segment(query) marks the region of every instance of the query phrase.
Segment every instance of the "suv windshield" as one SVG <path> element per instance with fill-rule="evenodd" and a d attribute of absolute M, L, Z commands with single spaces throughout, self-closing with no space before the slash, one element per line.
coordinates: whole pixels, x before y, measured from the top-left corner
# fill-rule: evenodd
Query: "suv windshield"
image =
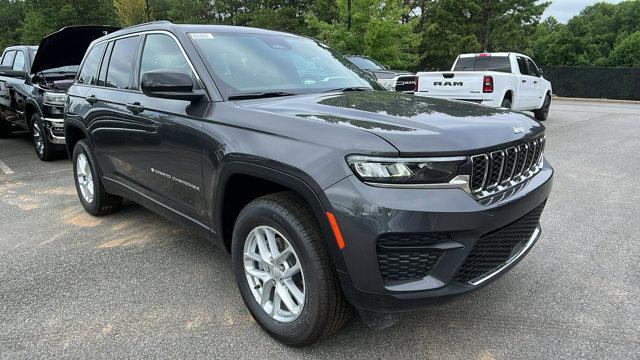
<path fill-rule="evenodd" d="M 480 57 L 476 56 L 477 57 L 463 57 L 459 58 L 455 65 L 454 71 L 494 71 L 511 73 L 511 66 L 509 57 L 505 56 L 484 56 Z"/>
<path fill-rule="evenodd" d="M 347 56 L 348 59 L 358 67 L 361 69 L 368 70 L 384 70 L 385 68 L 381 65 L 373 60 L 364 57 L 352 56 Z"/>
<path fill-rule="evenodd" d="M 313 40 L 291 36 L 266 34 L 212 33 L 192 33 L 190 36 L 213 75 L 219 88 L 228 97 L 238 97 L 254 94 L 299 94 L 316 93 L 344 89 L 380 89 L 377 85 L 345 58 Z"/>

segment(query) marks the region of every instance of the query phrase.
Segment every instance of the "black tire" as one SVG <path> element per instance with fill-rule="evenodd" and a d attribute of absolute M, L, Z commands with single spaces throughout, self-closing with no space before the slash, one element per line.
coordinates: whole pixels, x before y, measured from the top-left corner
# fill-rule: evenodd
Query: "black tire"
<path fill-rule="evenodd" d="M 116 212 L 122 206 L 123 198 L 119 196 L 108 193 L 105 189 L 100 178 L 95 159 L 91 149 L 85 140 L 80 140 L 75 145 L 73 153 L 73 168 L 75 184 L 80 201 L 87 212 L 95 216 L 107 215 Z M 91 174 L 93 185 L 93 197 L 90 202 L 84 197 L 80 188 L 78 173 L 78 157 L 83 154 L 87 161 Z"/>
<path fill-rule="evenodd" d="M 511 109 L 512 105 L 512 103 L 510 99 L 506 98 L 502 100 L 501 108 L 510 109 Z"/>
<path fill-rule="evenodd" d="M 547 94 L 544 102 L 542 108 L 539 109 L 534 111 L 534 115 L 536 119 L 540 121 L 544 121 L 548 118 L 551 101 L 551 96 Z"/>
<path fill-rule="evenodd" d="M 308 346 L 337 331 L 348 319 L 351 313 L 351 306 L 344 297 L 336 274 L 332 264 L 317 221 L 303 199 L 293 192 L 283 192 L 265 196 L 254 200 L 241 211 L 234 226 L 232 245 L 232 256 L 236 281 L 245 304 L 258 324 L 275 339 L 290 346 Z M 268 226 L 274 228 L 289 240 L 299 259 L 304 273 L 304 291 L 305 299 L 302 310 L 296 319 L 288 323 L 278 321 L 266 313 L 254 297 L 245 273 L 243 256 L 245 243 L 249 234 L 258 226 Z"/>
<path fill-rule="evenodd" d="M 6 121 L 2 115 L 0 115 L 0 138 L 4 138 L 8 137 L 11 133 L 12 131 L 12 127 L 10 123 Z"/>
<path fill-rule="evenodd" d="M 50 142 L 46 133 L 46 128 L 38 114 L 33 114 L 30 121 L 32 138 L 36 154 L 41 161 L 51 161 L 57 159 L 60 154 L 60 147 Z"/>

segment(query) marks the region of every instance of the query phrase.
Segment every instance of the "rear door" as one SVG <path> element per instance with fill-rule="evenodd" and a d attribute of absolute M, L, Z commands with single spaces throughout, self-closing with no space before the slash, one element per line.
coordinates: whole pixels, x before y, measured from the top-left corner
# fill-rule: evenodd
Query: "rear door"
<path fill-rule="evenodd" d="M 122 38 L 95 46 L 96 56 L 100 53 L 100 46 L 105 54 L 101 62 L 94 63 L 92 59 L 89 72 L 97 78 L 85 78 L 81 72 L 79 80 L 92 85 L 85 94 L 85 100 L 89 109 L 85 118 L 87 127 L 91 133 L 93 149 L 101 168 L 102 174 L 107 180 L 131 187 L 133 183 L 133 169 L 131 163 L 131 153 L 132 149 L 127 139 L 127 133 L 129 129 L 130 114 L 126 107 L 131 95 L 135 91 L 135 65 L 140 39 L 140 35 Z M 87 57 L 87 66 L 94 54 L 90 53 Z"/>
<path fill-rule="evenodd" d="M 536 82 L 538 78 L 532 75 L 525 57 L 517 56 L 516 58 L 519 72 L 518 79 L 519 92 L 517 108 L 519 110 L 526 110 L 534 108 L 537 97 Z"/>
<path fill-rule="evenodd" d="M 143 197 L 147 197 L 154 203 L 160 203 L 178 213 L 178 220 L 191 219 L 200 224 L 203 231 L 206 227 L 206 206 L 202 170 L 202 120 L 209 108 L 209 103 L 205 101 L 194 103 L 185 100 L 153 98 L 137 91 L 129 97 L 128 112 L 132 120 L 128 138 L 129 146 L 137 184 Z M 140 62 L 139 77 L 146 72 L 157 70 L 181 70 L 191 76 L 196 88 L 201 88 L 199 81 L 176 40 L 170 35 L 163 33 L 152 33 L 145 36 Z M 175 212 L 166 214 L 175 217 Z"/>

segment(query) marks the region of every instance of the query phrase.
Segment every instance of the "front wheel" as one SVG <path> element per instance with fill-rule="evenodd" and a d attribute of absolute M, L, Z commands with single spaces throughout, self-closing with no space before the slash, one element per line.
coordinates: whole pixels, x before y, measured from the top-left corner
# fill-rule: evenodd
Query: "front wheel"
<path fill-rule="evenodd" d="M 50 161 L 55 160 L 58 154 L 57 150 L 56 145 L 50 142 L 46 133 L 46 128 L 38 114 L 34 114 L 31 119 L 31 130 L 33 142 L 35 149 L 37 155 L 40 160 L 45 161 Z"/>
<path fill-rule="evenodd" d="M 106 191 L 98 174 L 97 166 L 92 152 L 85 140 L 80 140 L 75 146 L 73 153 L 73 167 L 75 183 L 77 192 L 82 205 L 87 212 L 95 216 L 110 214 L 118 210 L 121 206 L 123 201 L 122 197 L 111 194 Z"/>
<path fill-rule="evenodd" d="M 546 95 L 545 100 L 542 107 L 539 109 L 534 111 L 535 118 L 540 121 L 544 121 L 548 118 L 550 107 L 551 101 L 551 97 L 550 95 Z"/>
<path fill-rule="evenodd" d="M 5 138 L 9 136 L 11 134 L 12 130 L 11 124 L 4 119 L 2 115 L 0 115 L 0 138 Z"/>
<path fill-rule="evenodd" d="M 303 199 L 294 193 L 284 192 L 265 196 L 252 201 L 241 211 L 234 228 L 232 243 L 232 256 L 236 281 L 245 304 L 258 324 L 272 336 L 283 343 L 293 346 L 307 346 L 338 330 L 348 319 L 351 309 L 342 292 L 317 221 Z"/>

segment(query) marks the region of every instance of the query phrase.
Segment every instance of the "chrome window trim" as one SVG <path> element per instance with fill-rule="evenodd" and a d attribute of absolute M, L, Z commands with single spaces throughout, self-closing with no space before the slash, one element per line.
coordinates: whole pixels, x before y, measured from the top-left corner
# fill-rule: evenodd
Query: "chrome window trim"
<path fill-rule="evenodd" d="M 162 34 L 167 35 L 172 38 L 177 45 L 180 50 L 182 54 L 185 58 L 191 70 L 194 74 L 200 86 L 205 92 L 207 94 L 207 98 L 211 99 L 208 90 L 202 81 L 202 80 L 192 63 L 184 48 L 176 36 L 172 33 L 168 31 L 164 30 L 146 30 L 148 31 L 143 31 L 126 34 L 121 35 L 100 40 L 93 45 L 91 49 L 98 45 L 103 43 L 114 42 L 121 39 L 136 36 L 144 36 L 150 34 Z M 140 57 L 144 49 L 144 43 L 142 43 L 143 48 L 139 51 Z M 102 88 L 106 88 L 95 85 L 92 86 Z M 139 67 L 139 63 L 135 66 Z M 136 59 L 137 61 L 142 59 Z M 119 90 L 125 90 L 124 88 Z M 141 92 L 138 89 L 137 92 Z"/>

